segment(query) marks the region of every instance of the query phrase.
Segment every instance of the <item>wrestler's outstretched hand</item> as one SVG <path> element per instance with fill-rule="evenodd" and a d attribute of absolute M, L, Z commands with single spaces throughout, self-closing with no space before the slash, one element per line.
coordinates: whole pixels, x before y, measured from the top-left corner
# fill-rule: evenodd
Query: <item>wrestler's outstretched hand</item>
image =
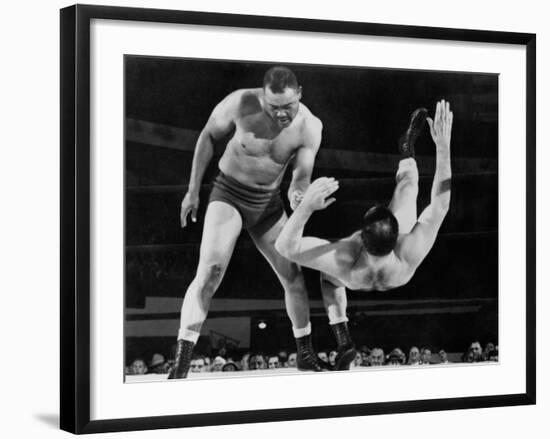
<path fill-rule="evenodd" d="M 304 195 L 300 206 L 310 212 L 324 209 L 333 203 L 337 199 L 333 198 L 327 198 L 335 192 L 339 187 L 338 181 L 333 178 L 326 177 L 322 177 L 317 179 L 309 186 Z"/>
<path fill-rule="evenodd" d="M 433 120 L 428 117 L 427 120 L 432 138 L 438 149 L 445 151 L 450 151 L 451 133 L 453 118 L 453 114 L 450 110 L 450 103 L 444 100 L 440 100 L 436 105 L 435 115 Z"/>

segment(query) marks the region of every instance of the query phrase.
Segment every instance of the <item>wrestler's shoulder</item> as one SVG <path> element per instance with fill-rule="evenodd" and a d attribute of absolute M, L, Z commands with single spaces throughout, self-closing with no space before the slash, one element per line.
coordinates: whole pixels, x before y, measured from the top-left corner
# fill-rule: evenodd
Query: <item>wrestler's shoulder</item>
<path fill-rule="evenodd" d="M 362 247 L 362 242 L 360 236 L 360 232 L 354 232 L 354 233 L 338 240 L 339 245 L 339 249 L 338 256 L 343 258 L 347 261 L 349 259 L 355 261 L 359 252 L 361 251 Z"/>
<path fill-rule="evenodd" d="M 240 107 L 252 104 L 259 105 L 259 97 L 258 90 L 262 89 L 237 89 L 226 95 L 222 102 L 228 103 L 235 107 Z"/>
<path fill-rule="evenodd" d="M 243 114 L 255 113 L 256 112 L 261 111 L 261 106 L 260 95 L 263 89 L 259 88 L 255 88 L 253 89 L 248 88 L 244 89 L 238 89 L 234 91 L 225 98 L 231 103 L 231 107 L 235 109 L 238 113 Z"/>
<path fill-rule="evenodd" d="M 240 88 L 242 89 L 237 89 L 233 91 L 228 95 L 227 95 L 226 99 L 232 99 L 238 101 L 245 99 L 256 99 L 258 102 L 262 89 L 260 88 Z"/>
<path fill-rule="evenodd" d="M 299 109 L 302 119 L 302 123 L 314 126 L 320 125 L 322 128 L 322 121 L 316 116 L 315 116 L 307 106 L 301 102 L 300 103 L 300 109 Z"/>
<path fill-rule="evenodd" d="M 310 111 L 308 107 L 302 103 L 300 103 L 300 126 L 303 132 L 313 134 L 322 132 L 323 126 L 322 121 Z"/>

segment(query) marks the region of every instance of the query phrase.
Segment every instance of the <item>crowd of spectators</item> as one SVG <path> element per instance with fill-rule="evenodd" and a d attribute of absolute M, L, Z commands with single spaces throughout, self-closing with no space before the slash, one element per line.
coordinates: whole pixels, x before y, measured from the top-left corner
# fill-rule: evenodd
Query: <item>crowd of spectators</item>
<path fill-rule="evenodd" d="M 421 347 L 413 346 L 408 350 L 408 355 L 399 347 L 394 348 L 386 354 L 382 348 L 378 347 L 369 348 L 365 346 L 358 347 L 356 357 L 350 368 L 411 365 L 416 366 L 439 364 L 446 364 L 454 362 L 472 363 L 489 361 L 498 362 L 498 346 L 491 342 L 487 343 L 483 349 L 479 341 L 474 341 L 468 347 L 464 353 L 458 356 L 458 361 L 450 361 L 449 356 L 445 350 L 441 349 L 434 353 L 430 347 Z M 261 352 L 228 353 L 224 348 L 216 355 L 212 357 L 196 353 L 191 362 L 190 367 L 190 373 L 213 372 L 228 372 L 265 369 L 296 368 L 296 352 L 289 352 L 283 349 L 277 352 L 268 354 Z M 132 375 L 155 374 L 164 374 L 168 372 L 174 360 L 166 360 L 163 354 L 155 353 L 148 363 L 142 358 L 135 358 L 131 364 L 126 367 L 126 374 Z M 337 354 L 336 350 L 323 350 L 318 352 L 318 357 L 330 367 L 335 365 Z"/>

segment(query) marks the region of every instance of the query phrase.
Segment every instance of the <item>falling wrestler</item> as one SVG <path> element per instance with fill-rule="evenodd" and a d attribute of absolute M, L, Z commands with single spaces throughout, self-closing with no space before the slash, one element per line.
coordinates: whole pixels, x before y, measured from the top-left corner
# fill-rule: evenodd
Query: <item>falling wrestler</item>
<path fill-rule="evenodd" d="M 451 181 L 450 145 L 453 116 L 448 102 L 443 101 L 437 102 L 434 119 L 427 118 L 427 109 L 418 109 L 413 113 L 409 128 L 400 140 L 399 145 L 402 156 L 396 175 L 396 186 L 389 206 L 374 206 L 364 215 L 362 228 L 346 238 L 333 242 L 313 237 L 303 237 L 304 227 L 314 211 L 325 209 L 336 200 L 331 196 L 338 188 L 338 182 L 333 178 L 322 177 L 314 181 L 307 190 L 301 202 L 285 225 L 275 244 L 276 248 L 283 256 L 300 265 L 319 270 L 324 288 L 360 290 L 368 291 L 372 290 L 385 291 L 404 285 L 410 280 L 421 263 L 430 251 L 449 208 Z M 418 171 L 414 155 L 414 143 L 426 121 L 436 148 L 436 167 L 432 186 L 430 203 L 418 218 L 416 207 L 418 189 Z"/>

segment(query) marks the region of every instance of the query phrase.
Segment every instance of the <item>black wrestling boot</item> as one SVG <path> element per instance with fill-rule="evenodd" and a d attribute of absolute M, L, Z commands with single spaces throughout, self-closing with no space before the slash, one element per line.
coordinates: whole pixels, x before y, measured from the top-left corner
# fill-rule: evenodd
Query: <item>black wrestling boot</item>
<path fill-rule="evenodd" d="M 398 143 L 399 152 L 400 152 L 403 158 L 415 157 L 415 143 L 425 124 L 428 112 L 426 108 L 418 108 L 412 113 L 408 127 L 405 133 L 399 138 Z"/>
<path fill-rule="evenodd" d="M 313 347 L 311 335 L 307 335 L 307 336 L 296 338 L 297 352 L 297 369 L 303 371 L 312 371 L 319 372 L 329 370 L 329 365 L 319 359 Z"/>
<path fill-rule="evenodd" d="M 335 336 L 337 343 L 337 355 L 335 363 L 334 370 L 349 370 L 351 365 L 355 358 L 357 353 L 346 322 L 342 322 L 330 326 Z"/>
<path fill-rule="evenodd" d="M 194 345 L 194 343 L 189 341 L 181 339 L 177 341 L 177 349 L 175 363 L 171 369 L 168 375 L 168 379 L 183 379 L 187 377 L 188 372 L 192 356 Z"/>

